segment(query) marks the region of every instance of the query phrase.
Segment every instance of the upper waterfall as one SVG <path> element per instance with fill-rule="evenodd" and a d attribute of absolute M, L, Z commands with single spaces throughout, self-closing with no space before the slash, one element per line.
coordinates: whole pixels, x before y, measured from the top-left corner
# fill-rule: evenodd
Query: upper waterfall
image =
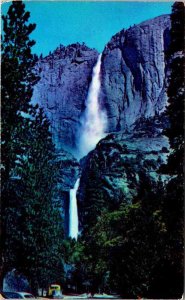
<path fill-rule="evenodd" d="M 94 149 L 96 145 L 104 136 L 107 123 L 107 117 L 105 111 L 101 109 L 99 103 L 98 99 L 100 90 L 101 83 L 100 79 L 101 61 L 101 53 L 98 58 L 97 62 L 93 69 L 92 81 L 90 85 L 87 98 L 85 104 L 86 108 L 84 113 L 81 119 L 81 126 L 79 131 L 78 142 L 78 154 L 80 158 L 88 154 L 92 150 Z"/>

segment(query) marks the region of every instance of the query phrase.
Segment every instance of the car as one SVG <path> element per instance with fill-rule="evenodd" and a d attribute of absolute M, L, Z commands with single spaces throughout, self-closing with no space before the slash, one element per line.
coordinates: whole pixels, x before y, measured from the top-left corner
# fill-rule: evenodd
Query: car
<path fill-rule="evenodd" d="M 4 297 L 2 298 L 9 299 L 19 299 L 22 297 L 20 295 L 15 292 L 8 292 L 4 291 L 0 294 Z"/>
<path fill-rule="evenodd" d="M 31 293 L 21 292 L 9 292 L 3 291 L 3 294 L 6 298 L 11 299 L 29 299 L 27 298 L 32 299 L 36 299 Z"/>
<path fill-rule="evenodd" d="M 48 297 L 54 299 L 62 299 L 64 298 L 62 294 L 61 286 L 57 284 L 50 284 L 48 292 Z"/>
<path fill-rule="evenodd" d="M 28 299 L 26 298 L 35 299 L 37 298 L 30 293 L 22 292 L 17 292 L 21 297 L 21 298 Z"/>
<path fill-rule="evenodd" d="M 3 299 L 7 299 L 8 297 L 2 292 L 0 292 L 0 300 Z"/>

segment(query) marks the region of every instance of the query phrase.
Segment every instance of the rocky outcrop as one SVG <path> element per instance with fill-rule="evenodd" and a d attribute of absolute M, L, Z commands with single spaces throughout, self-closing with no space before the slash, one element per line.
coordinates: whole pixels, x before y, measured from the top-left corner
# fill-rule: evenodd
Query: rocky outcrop
<path fill-rule="evenodd" d="M 89 85 L 91 81 L 92 71 L 93 67 L 97 60 L 98 54 L 96 50 L 88 48 L 85 44 L 80 45 L 81 44 L 73 44 L 66 47 L 62 46 L 58 48 L 51 54 L 44 58 L 41 57 L 38 62 L 36 67 L 36 71 L 39 75 L 41 79 L 35 87 L 32 99 L 33 103 L 39 103 L 44 109 L 51 123 L 51 129 L 54 141 L 59 151 L 61 148 L 71 149 L 75 148 L 75 141 L 76 133 L 79 123 L 81 113 L 84 110 L 85 100 L 87 96 Z"/>
<path fill-rule="evenodd" d="M 89 153 L 86 159 L 82 160 L 82 164 L 83 168 L 78 196 L 80 215 L 80 220 L 82 227 L 86 224 L 92 224 L 104 209 L 114 210 L 119 207 L 120 203 L 123 202 L 130 203 L 137 197 L 139 189 L 144 181 L 148 180 L 157 182 L 159 179 L 159 175 L 163 179 L 167 179 L 166 175 L 162 175 L 157 172 L 160 165 L 166 162 L 169 146 L 167 138 L 161 135 L 154 134 L 149 137 L 144 134 L 136 135 L 137 134 L 132 134 L 114 133 L 116 134 L 111 134 L 99 142 L 95 150 Z"/>
<path fill-rule="evenodd" d="M 102 84 L 101 89 L 101 103 L 106 109 L 108 116 L 108 132 L 115 131 L 132 131 L 132 125 L 140 118 L 148 118 L 160 114 L 166 108 L 167 97 L 165 89 L 166 85 L 166 74 L 167 66 L 164 51 L 168 48 L 169 42 L 170 16 L 164 15 L 134 26 L 127 30 L 123 30 L 116 34 L 106 46 L 103 52 L 102 59 L 101 80 Z"/>
<path fill-rule="evenodd" d="M 59 178 L 58 182 L 62 188 L 63 191 L 68 191 L 73 188 L 76 181 L 80 174 L 80 165 L 78 161 L 72 155 L 66 151 L 63 150 L 56 154 L 55 164 L 59 170 L 59 174 L 58 178 Z"/>
<path fill-rule="evenodd" d="M 57 183 L 55 197 L 54 201 L 59 203 L 57 204 L 60 208 L 61 215 L 64 221 L 64 230 L 66 235 L 68 234 L 69 230 L 69 193 L 70 189 L 74 188 L 75 183 L 77 179 L 80 175 L 81 169 L 80 171 L 80 166 L 77 160 L 69 153 L 67 151 L 61 150 L 58 154 L 57 152 L 56 158 L 54 162 L 55 167 L 56 166 L 57 170 L 59 170 L 57 178 Z"/>

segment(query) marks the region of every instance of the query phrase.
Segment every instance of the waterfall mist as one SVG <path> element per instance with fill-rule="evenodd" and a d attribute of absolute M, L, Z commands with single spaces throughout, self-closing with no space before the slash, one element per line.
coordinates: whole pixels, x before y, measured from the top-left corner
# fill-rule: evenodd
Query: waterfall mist
<path fill-rule="evenodd" d="M 84 113 L 81 119 L 81 126 L 79 131 L 78 140 L 78 151 L 79 159 L 86 155 L 95 148 L 96 144 L 105 136 L 105 131 L 107 123 L 107 119 L 105 111 L 101 110 L 98 100 L 100 89 L 101 84 L 100 80 L 101 60 L 101 53 L 98 58 L 97 62 L 93 69 L 92 81 L 89 88 L 88 96 L 85 103 L 86 108 Z"/>

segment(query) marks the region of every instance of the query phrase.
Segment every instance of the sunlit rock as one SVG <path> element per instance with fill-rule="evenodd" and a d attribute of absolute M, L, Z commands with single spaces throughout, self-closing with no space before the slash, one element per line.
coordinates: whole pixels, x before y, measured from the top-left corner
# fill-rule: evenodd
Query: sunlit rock
<path fill-rule="evenodd" d="M 165 109 L 167 101 L 166 88 L 166 80 L 167 64 L 165 56 L 165 51 L 169 44 L 170 15 L 163 15 L 134 26 L 127 30 L 123 30 L 116 34 L 106 46 L 102 54 L 101 99 L 102 106 L 106 108 L 109 126 L 108 131 L 132 131 L 132 125 L 140 118 L 148 118 L 162 113 Z"/>

